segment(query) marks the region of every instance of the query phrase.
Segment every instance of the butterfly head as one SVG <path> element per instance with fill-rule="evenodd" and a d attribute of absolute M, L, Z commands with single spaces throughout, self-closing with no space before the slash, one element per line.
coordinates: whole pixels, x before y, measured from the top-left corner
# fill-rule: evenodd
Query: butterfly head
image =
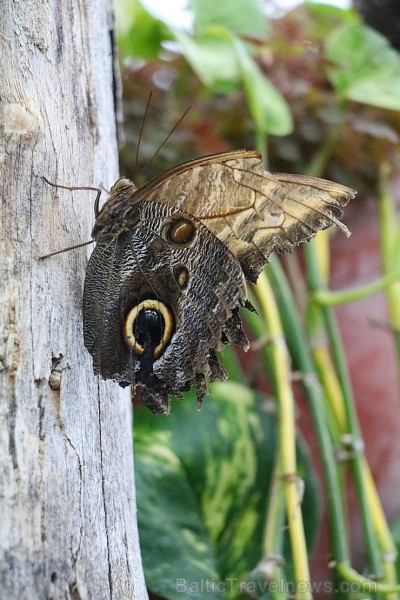
<path fill-rule="evenodd" d="M 133 182 L 125 177 L 120 177 L 111 188 L 109 195 L 106 201 L 99 210 L 97 201 L 95 208 L 96 221 L 92 233 L 92 237 L 97 240 L 100 233 L 104 232 L 113 234 L 121 232 L 121 222 L 123 213 L 127 202 L 137 190 Z"/>
<path fill-rule="evenodd" d="M 125 177 L 120 177 L 114 184 L 111 188 L 110 192 L 110 196 L 111 196 L 132 188 L 136 191 L 136 187 L 132 181 Z"/>

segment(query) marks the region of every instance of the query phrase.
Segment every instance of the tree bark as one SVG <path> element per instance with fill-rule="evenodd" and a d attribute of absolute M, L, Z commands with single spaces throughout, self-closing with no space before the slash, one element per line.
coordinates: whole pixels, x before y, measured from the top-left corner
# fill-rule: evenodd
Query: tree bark
<path fill-rule="evenodd" d="M 40 256 L 90 239 L 95 192 L 52 189 L 41 177 L 69 185 L 111 186 L 118 176 L 113 61 L 113 17 L 108 0 L 3 0 L 0 18 L 1 93 L 0 152 L 1 227 L 0 294 L 0 599 L 146 599 L 137 534 L 134 489 L 130 398 L 111 382 L 103 382 L 94 376 L 90 358 L 82 342 L 82 287 L 90 247 L 77 249 L 42 261 Z"/>

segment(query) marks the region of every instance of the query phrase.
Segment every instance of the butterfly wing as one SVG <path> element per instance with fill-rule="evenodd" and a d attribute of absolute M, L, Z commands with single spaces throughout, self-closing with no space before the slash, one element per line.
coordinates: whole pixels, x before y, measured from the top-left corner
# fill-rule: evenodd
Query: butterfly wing
<path fill-rule="evenodd" d="M 93 235 L 97 243 L 89 262 L 84 287 L 84 343 L 93 357 L 94 371 L 123 385 L 141 384 L 143 402 L 154 412 L 168 412 L 170 395 L 178 395 L 195 385 L 200 404 L 210 381 L 224 379 L 226 375 L 215 353 L 222 343 L 233 341 L 247 349 L 248 344 L 241 326 L 238 308 L 245 304 L 245 278 L 254 281 L 273 250 L 289 251 L 300 242 L 313 236 L 319 230 L 334 224 L 347 231 L 340 221 L 341 209 L 355 193 L 346 187 L 320 179 L 290 175 L 271 174 L 264 171 L 259 152 L 238 151 L 205 157 L 177 166 L 136 191 L 130 180 L 121 179 L 113 187 L 107 201 L 96 219 Z"/>
<path fill-rule="evenodd" d="M 94 370 L 106 379 L 114 379 L 122 385 L 142 384 L 142 401 L 154 412 L 169 412 L 169 398 L 172 394 L 179 395 L 193 386 L 197 388 L 199 403 L 205 395 L 208 381 L 225 379 L 226 375 L 214 351 L 221 346 L 221 340 L 233 340 L 246 347 L 247 341 L 242 331 L 237 308 L 245 302 L 245 281 L 240 265 L 228 249 L 202 223 L 186 213 L 166 204 L 143 200 L 135 204 L 135 216 L 130 212 L 131 223 L 128 230 L 100 235 L 88 265 L 84 290 L 84 337 L 86 346 L 93 357 Z M 178 226 L 184 224 L 192 234 L 190 238 L 182 240 Z M 171 329 L 166 337 L 166 322 L 170 318 Z M 162 323 L 157 334 L 157 318 Z M 142 307 L 141 318 L 135 307 Z M 165 343 L 157 350 L 162 337 Z"/>
<path fill-rule="evenodd" d="M 318 230 L 337 224 L 347 235 L 349 230 L 340 222 L 343 208 L 356 192 L 344 186 L 326 180 L 305 176 L 267 173 L 262 166 L 261 155 L 255 151 L 236 151 L 204 157 L 178 166 L 152 181 L 136 192 L 136 198 L 164 202 L 193 215 L 199 220 L 226 245 L 238 259 L 247 279 L 254 282 L 272 251 L 287 252 L 302 241 L 312 238 Z"/>

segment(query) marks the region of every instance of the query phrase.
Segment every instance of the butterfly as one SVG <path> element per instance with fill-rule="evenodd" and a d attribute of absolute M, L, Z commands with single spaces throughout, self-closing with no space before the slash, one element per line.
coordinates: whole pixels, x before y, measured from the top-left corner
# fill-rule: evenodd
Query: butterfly
<path fill-rule="evenodd" d="M 246 298 L 246 281 L 255 282 L 272 251 L 285 252 L 314 236 L 317 231 L 335 224 L 348 235 L 348 230 L 340 221 L 342 209 L 356 192 L 344 186 L 318 178 L 285 174 L 270 174 L 263 169 L 261 153 L 254 151 L 238 150 L 202 157 L 174 167 L 137 190 L 130 179 L 121 178 L 112 187 L 107 200 L 97 215 L 92 235 L 96 245 L 88 264 L 85 280 L 83 310 L 85 346 L 93 357 L 94 371 L 105 379 L 116 380 L 121 386 L 140 385 L 142 402 L 155 413 L 169 413 L 171 395 L 182 397 L 183 392 L 195 387 L 199 407 L 207 391 L 208 382 L 225 380 L 227 375 L 216 353 L 224 344 L 234 342 L 247 351 L 249 344 L 243 331 L 239 311 L 242 306 L 251 307 Z"/>

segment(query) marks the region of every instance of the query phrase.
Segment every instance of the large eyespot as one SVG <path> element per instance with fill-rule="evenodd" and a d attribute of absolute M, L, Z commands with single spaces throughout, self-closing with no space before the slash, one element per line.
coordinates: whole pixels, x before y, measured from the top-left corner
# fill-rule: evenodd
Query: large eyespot
<path fill-rule="evenodd" d="M 189 221 L 181 216 L 173 219 L 168 219 L 164 224 L 162 228 L 162 232 L 166 240 L 174 244 L 185 246 L 190 245 L 194 241 L 196 234 L 196 227 Z"/>
<path fill-rule="evenodd" d="M 171 340 L 174 328 L 174 319 L 171 310 L 164 304 L 160 301 L 152 299 L 147 299 L 132 308 L 125 317 L 124 330 L 124 337 L 127 344 L 132 347 L 137 354 L 141 355 L 147 350 L 155 359 L 159 358 Z"/>

